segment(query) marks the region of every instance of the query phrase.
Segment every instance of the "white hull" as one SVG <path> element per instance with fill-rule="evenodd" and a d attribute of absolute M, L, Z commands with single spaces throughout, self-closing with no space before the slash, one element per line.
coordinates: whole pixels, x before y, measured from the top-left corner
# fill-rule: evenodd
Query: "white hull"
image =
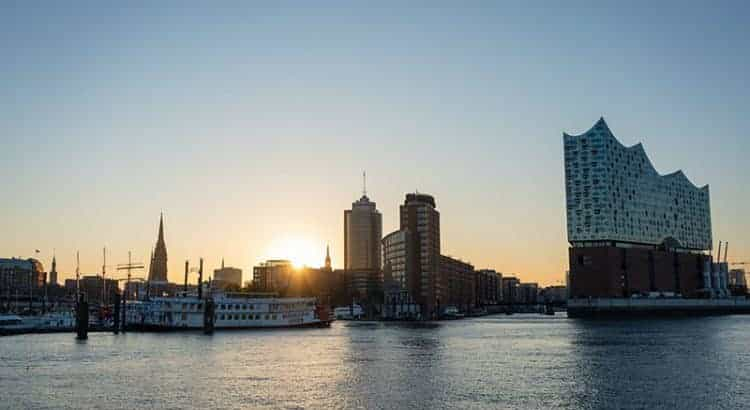
<path fill-rule="evenodd" d="M 330 316 L 318 308 L 314 298 L 261 298 L 230 296 L 232 297 L 219 296 L 214 298 L 214 330 L 227 329 L 269 328 L 298 327 L 324 325 L 330 323 Z M 146 330 L 163 330 L 204 329 L 206 300 L 191 296 L 185 297 L 159 297 L 146 302 L 135 302 L 127 304 L 127 327 Z"/>

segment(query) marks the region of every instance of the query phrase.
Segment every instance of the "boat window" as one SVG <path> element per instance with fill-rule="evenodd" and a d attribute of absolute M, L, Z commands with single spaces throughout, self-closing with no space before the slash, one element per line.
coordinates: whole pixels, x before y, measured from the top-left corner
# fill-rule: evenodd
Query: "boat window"
<path fill-rule="evenodd" d="M 246 316 L 244 313 L 242 316 L 242 320 L 246 320 Z"/>
<path fill-rule="evenodd" d="M 225 319 L 225 315 L 223 313 L 220 317 L 221 320 L 224 320 Z"/>
<path fill-rule="evenodd" d="M 202 309 L 202 305 L 203 304 L 199 303 L 197 305 L 197 310 L 201 310 Z"/>
<path fill-rule="evenodd" d="M 272 316 L 272 320 L 276 320 L 276 314 L 273 314 Z"/>
<path fill-rule="evenodd" d="M 226 308 L 224 304 L 223 303 L 220 307 L 221 310 L 222 308 L 222 310 Z"/>
<path fill-rule="evenodd" d="M 250 304 L 249 307 L 250 310 L 254 310 L 254 305 Z"/>

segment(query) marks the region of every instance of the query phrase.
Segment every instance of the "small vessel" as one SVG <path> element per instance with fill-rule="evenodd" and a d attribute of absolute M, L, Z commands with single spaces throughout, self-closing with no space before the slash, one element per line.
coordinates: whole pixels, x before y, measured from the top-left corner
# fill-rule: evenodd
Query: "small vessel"
<path fill-rule="evenodd" d="M 128 302 L 126 306 L 126 328 L 134 330 L 155 331 L 203 329 L 206 322 L 206 308 L 208 303 L 213 303 L 213 330 L 228 329 L 311 327 L 329 326 L 333 319 L 329 307 L 318 302 L 316 298 L 291 298 L 239 293 L 221 293 L 213 295 L 210 299 L 200 298 L 194 295 L 186 295 L 170 297 L 154 297 L 147 301 L 138 301 Z"/>
<path fill-rule="evenodd" d="M 22 317 L 17 315 L 9 315 L 0 315 L 0 335 L 8 335 L 26 333 L 33 331 L 36 325 L 26 320 Z"/>
<path fill-rule="evenodd" d="M 361 319 L 364 315 L 364 311 L 360 305 L 356 304 L 353 304 L 349 306 L 344 306 L 335 308 L 334 311 L 335 318 L 338 320 L 357 320 Z"/>
<path fill-rule="evenodd" d="M 460 313 L 457 307 L 455 306 L 447 306 L 444 311 L 443 316 L 445 319 L 456 319 L 463 318 L 464 314 Z"/>
<path fill-rule="evenodd" d="M 71 312 L 51 312 L 42 315 L 34 316 L 4 315 L 0 315 L 0 335 L 7 335 L 29 333 L 40 333 L 70 331 L 75 327 L 75 319 Z"/>

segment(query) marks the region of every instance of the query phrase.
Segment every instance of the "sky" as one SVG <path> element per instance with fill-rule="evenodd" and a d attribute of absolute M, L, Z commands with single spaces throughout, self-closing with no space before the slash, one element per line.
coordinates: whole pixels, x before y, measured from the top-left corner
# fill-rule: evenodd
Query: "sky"
<path fill-rule="evenodd" d="M 367 170 L 367 193 L 383 214 L 384 235 L 398 228 L 398 206 L 408 191 L 433 194 L 441 214 L 441 253 L 546 285 L 563 283 L 567 263 L 562 132 L 583 133 L 603 115 L 615 135 L 625 146 L 641 142 L 658 171 L 665 174 L 681 168 L 696 185 L 710 184 L 714 240 L 729 241 L 729 260 L 750 261 L 748 165 L 750 117 L 748 5 L 744 2 L 377 2 L 289 2 L 12 2 L 0 3 L 0 250 L 1 257 L 39 257 L 48 268 L 54 251 L 61 278 L 74 277 L 76 251 L 80 251 L 82 273 L 101 272 L 103 246 L 108 248 L 108 264 L 125 263 L 130 250 L 134 261 L 146 262 L 156 239 L 160 212 L 164 213 L 170 280 L 181 281 L 184 261 L 203 257 L 209 271 L 222 263 L 241 268 L 249 281 L 253 265 L 268 258 L 290 257 L 312 265 L 322 265 L 328 243 L 335 268 L 343 265 L 343 213 L 362 193 L 362 171 Z"/>

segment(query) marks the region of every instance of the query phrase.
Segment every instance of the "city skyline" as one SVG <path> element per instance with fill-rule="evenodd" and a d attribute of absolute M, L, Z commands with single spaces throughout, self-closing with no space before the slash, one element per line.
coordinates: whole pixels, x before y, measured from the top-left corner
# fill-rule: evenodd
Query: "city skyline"
<path fill-rule="evenodd" d="M 207 270 L 218 267 L 222 258 L 247 273 L 260 261 L 291 256 L 321 266 L 329 243 L 334 267 L 343 267 L 343 211 L 358 197 L 361 170 L 368 171 L 368 193 L 382 214 L 384 234 L 398 229 L 398 206 L 405 193 L 417 191 L 433 194 L 441 206 L 441 252 L 470 262 L 478 269 L 489 268 L 543 284 L 559 284 L 567 267 L 562 133 L 580 134 L 603 115 L 624 146 L 642 142 L 661 175 L 681 169 L 697 186 L 710 185 L 713 241 L 729 241 L 730 260 L 750 260 L 747 166 L 749 120 L 746 79 L 748 55 L 739 52 L 749 34 L 740 9 L 680 3 L 645 7 L 550 5 L 543 12 L 524 4 L 480 8 L 356 7 L 331 4 L 309 9 L 241 6 L 212 8 L 186 3 L 180 13 L 168 7 L 63 6 L 40 9 L 24 6 L 2 6 L 2 60 L 0 183 L 10 193 L 0 207 L 0 226 L 12 234 L 0 238 L 4 256 L 39 257 L 48 271 L 54 249 L 60 282 L 74 274 L 76 250 L 81 251 L 81 273 L 101 272 L 101 247 L 108 247 L 108 262 L 125 263 L 130 250 L 134 260 L 147 263 L 155 239 L 159 212 L 164 212 L 170 281 L 180 282 L 183 261 L 204 258 Z"/>

